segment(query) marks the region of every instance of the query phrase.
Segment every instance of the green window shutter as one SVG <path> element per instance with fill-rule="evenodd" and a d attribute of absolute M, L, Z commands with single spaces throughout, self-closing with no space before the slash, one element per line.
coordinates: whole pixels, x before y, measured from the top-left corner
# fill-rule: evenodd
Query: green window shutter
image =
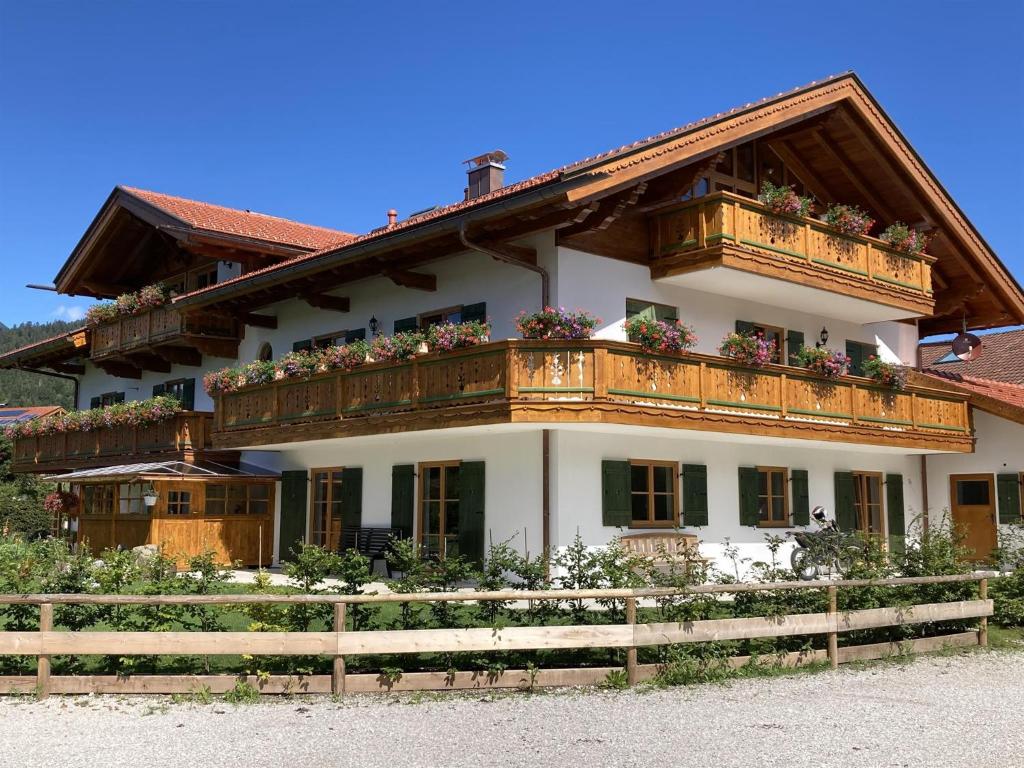
<path fill-rule="evenodd" d="M 890 552 L 903 552 L 906 530 L 904 507 L 904 491 L 902 474 L 887 474 L 885 477 L 887 517 L 890 548 Z"/>
<path fill-rule="evenodd" d="M 805 526 L 810 524 L 809 489 L 808 474 L 807 470 L 795 469 L 790 471 L 791 501 L 791 506 L 792 525 L 797 526 Z"/>
<path fill-rule="evenodd" d="M 755 329 L 754 323 L 746 321 L 737 320 L 735 324 L 735 331 L 739 334 L 753 334 Z"/>
<path fill-rule="evenodd" d="M 461 311 L 461 320 L 464 322 L 476 321 L 481 323 L 486 322 L 487 317 L 486 310 L 486 302 L 480 302 L 468 305 L 464 305 Z"/>
<path fill-rule="evenodd" d="M 414 530 L 413 524 L 415 501 L 415 469 L 413 465 L 393 465 L 392 478 L 391 527 L 399 531 L 402 538 L 412 538 Z"/>
<path fill-rule="evenodd" d="M 90 409 L 101 408 L 101 398 L 98 396 L 90 398 Z"/>
<path fill-rule="evenodd" d="M 313 349 L 313 344 L 312 339 L 304 339 L 293 343 L 292 348 L 292 352 L 308 351 Z"/>
<path fill-rule="evenodd" d="M 698 527 L 709 525 L 707 490 L 707 467 L 703 465 L 684 464 L 683 469 L 683 525 Z"/>
<path fill-rule="evenodd" d="M 758 500 L 758 487 L 759 473 L 757 469 L 752 467 L 739 467 L 738 471 L 739 491 L 739 514 L 741 526 L 757 526 L 760 518 Z"/>
<path fill-rule="evenodd" d="M 603 460 L 602 465 L 602 525 L 616 527 L 628 527 L 632 521 L 631 508 L 631 473 L 629 461 Z"/>
<path fill-rule="evenodd" d="M 485 512 L 485 462 L 462 462 L 459 471 L 459 488 L 458 553 L 477 567 L 482 566 L 484 554 Z"/>
<path fill-rule="evenodd" d="M 342 530 L 349 530 L 361 527 L 363 476 L 363 468 L 355 467 L 342 469 L 341 505 L 342 509 Z"/>
<path fill-rule="evenodd" d="M 152 390 L 152 396 L 156 397 L 164 395 L 166 391 L 166 384 L 154 384 Z"/>
<path fill-rule="evenodd" d="M 306 470 L 281 472 L 281 503 L 279 560 L 291 560 L 294 552 L 298 553 L 305 538 L 307 511 L 308 476 Z"/>
<path fill-rule="evenodd" d="M 836 472 L 834 476 L 835 510 L 836 523 L 842 531 L 857 531 L 857 522 L 855 504 L 854 478 L 852 472 Z"/>
<path fill-rule="evenodd" d="M 416 331 L 418 329 L 418 321 L 416 317 L 410 317 L 394 321 L 393 333 Z"/>
<path fill-rule="evenodd" d="M 997 474 L 998 521 L 1002 524 L 1020 523 L 1022 515 L 1021 503 L 1020 482 L 1018 474 Z"/>
<path fill-rule="evenodd" d="M 786 333 L 786 341 L 788 353 L 788 364 L 792 366 L 799 366 L 800 362 L 798 356 L 798 352 L 804 344 L 804 332 L 791 330 Z"/>
<path fill-rule="evenodd" d="M 184 381 L 182 389 L 182 401 L 181 405 L 184 410 L 194 410 L 195 404 L 195 390 L 196 382 L 195 378 L 191 378 Z"/>

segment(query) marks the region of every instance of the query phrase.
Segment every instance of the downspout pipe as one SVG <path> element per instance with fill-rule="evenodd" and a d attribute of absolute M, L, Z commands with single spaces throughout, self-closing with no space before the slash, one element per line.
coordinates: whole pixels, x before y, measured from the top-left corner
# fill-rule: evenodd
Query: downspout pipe
<path fill-rule="evenodd" d="M 489 256 L 499 261 L 524 268 L 539 274 L 541 279 L 541 309 L 550 305 L 550 276 L 547 270 L 538 264 L 531 264 L 489 248 L 481 244 L 470 241 L 467 235 L 467 221 L 463 219 L 459 229 L 459 238 L 463 246 L 470 250 Z"/>
<path fill-rule="evenodd" d="M 75 376 L 68 374 L 34 368 L 25 367 L 16 369 L 28 372 L 41 375 L 68 380 L 74 382 L 74 399 L 73 408 L 77 409 L 79 405 L 80 384 L 79 379 Z"/>

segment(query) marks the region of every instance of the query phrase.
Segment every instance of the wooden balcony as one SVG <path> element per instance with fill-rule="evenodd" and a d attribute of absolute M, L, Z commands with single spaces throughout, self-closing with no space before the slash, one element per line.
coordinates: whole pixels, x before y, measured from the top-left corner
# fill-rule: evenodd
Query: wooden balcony
<path fill-rule="evenodd" d="M 78 468 L 152 461 L 187 460 L 193 452 L 210 448 L 213 414 L 206 412 L 183 412 L 163 422 L 145 426 L 123 426 L 86 431 L 68 432 L 44 436 L 16 438 L 14 442 L 12 468 L 16 472 L 54 472 Z"/>
<path fill-rule="evenodd" d="M 95 326 L 91 332 L 90 358 L 98 364 L 108 361 L 120 360 L 144 368 L 148 356 L 171 362 L 197 365 L 201 363 L 201 353 L 224 357 L 235 357 L 241 336 L 238 321 L 222 315 L 206 314 L 184 316 L 178 311 L 166 305 L 132 316 L 128 316 Z"/>
<path fill-rule="evenodd" d="M 553 342 L 509 340 L 445 354 L 427 355 L 405 363 L 374 363 L 350 372 L 321 373 L 306 380 L 284 380 L 217 396 L 214 447 L 232 449 L 349 436 L 508 423 L 564 424 L 601 423 L 688 429 L 930 450 L 969 452 L 974 447 L 966 398 L 916 385 L 898 393 L 880 388 L 866 378 L 848 377 L 832 382 L 794 367 L 744 368 L 725 358 L 703 355 L 662 356 L 643 354 L 637 345 L 610 341 Z"/>
<path fill-rule="evenodd" d="M 841 234 L 816 219 L 774 214 L 757 201 L 721 191 L 661 213 L 652 223 L 652 242 L 655 259 L 651 268 L 654 279 L 680 277 L 717 267 L 773 278 L 898 309 L 892 317 L 930 315 L 934 308 L 930 265 L 936 260 L 928 255 L 912 256 L 895 251 L 876 238 Z M 866 322 L 869 318 L 850 318 Z"/>

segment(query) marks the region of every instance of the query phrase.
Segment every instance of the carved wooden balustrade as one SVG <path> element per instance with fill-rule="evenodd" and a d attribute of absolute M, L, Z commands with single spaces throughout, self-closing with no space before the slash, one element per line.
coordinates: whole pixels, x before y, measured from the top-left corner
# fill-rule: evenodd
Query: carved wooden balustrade
<path fill-rule="evenodd" d="M 236 341 L 240 338 L 238 322 L 222 315 L 204 314 L 185 317 L 177 310 L 166 305 L 151 309 L 137 315 L 127 316 L 97 325 L 92 329 L 90 357 L 96 359 L 118 356 L 137 350 L 173 342 L 187 342 L 191 338 Z"/>
<path fill-rule="evenodd" d="M 972 442 L 967 400 L 957 394 L 915 386 L 896 393 L 859 376 L 828 380 L 799 368 L 774 365 L 759 369 L 745 368 L 726 358 L 698 354 L 656 355 L 643 353 L 637 345 L 611 341 L 528 341 L 508 340 L 443 354 L 430 354 L 404 363 L 373 363 L 349 372 L 334 371 L 303 379 L 281 380 L 216 396 L 214 445 L 231 448 L 340 436 L 511 422 L 598 422 L 672 427 L 969 452 Z"/>
<path fill-rule="evenodd" d="M 124 425 L 87 431 L 73 431 L 41 436 L 15 438 L 13 450 L 13 468 L 15 472 L 54 471 L 69 467 L 76 467 L 107 463 L 123 464 L 181 455 L 189 451 L 210 448 L 213 413 L 188 411 L 177 414 L 170 419 L 153 424 L 141 426 Z"/>
<path fill-rule="evenodd" d="M 759 202 L 726 192 L 719 192 L 682 205 L 659 215 L 652 223 L 652 238 L 656 258 L 651 272 L 658 278 L 709 266 L 722 265 L 836 291 L 854 291 L 860 298 L 922 311 L 933 307 L 931 269 L 934 257 L 924 254 L 915 256 L 895 251 L 882 241 L 872 237 L 842 234 L 820 221 L 809 218 L 774 214 Z"/>

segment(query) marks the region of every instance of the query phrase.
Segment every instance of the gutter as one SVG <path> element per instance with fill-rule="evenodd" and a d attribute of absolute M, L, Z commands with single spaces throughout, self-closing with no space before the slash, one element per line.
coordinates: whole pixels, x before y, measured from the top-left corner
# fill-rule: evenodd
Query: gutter
<path fill-rule="evenodd" d="M 491 249 L 481 244 L 475 243 L 469 240 L 466 233 L 468 221 L 464 220 L 460 223 L 459 238 L 462 244 L 468 249 L 491 257 L 501 262 L 524 268 L 539 274 L 541 279 L 541 309 L 547 308 L 550 304 L 550 276 L 547 270 L 538 264 L 531 264 L 520 259 L 506 255 L 499 251 Z"/>
<path fill-rule="evenodd" d="M 78 378 L 69 374 L 65 374 L 41 369 L 26 367 L 13 369 L 41 375 L 68 380 L 74 382 L 74 398 L 73 409 L 78 409 L 80 390 L 80 383 Z"/>

